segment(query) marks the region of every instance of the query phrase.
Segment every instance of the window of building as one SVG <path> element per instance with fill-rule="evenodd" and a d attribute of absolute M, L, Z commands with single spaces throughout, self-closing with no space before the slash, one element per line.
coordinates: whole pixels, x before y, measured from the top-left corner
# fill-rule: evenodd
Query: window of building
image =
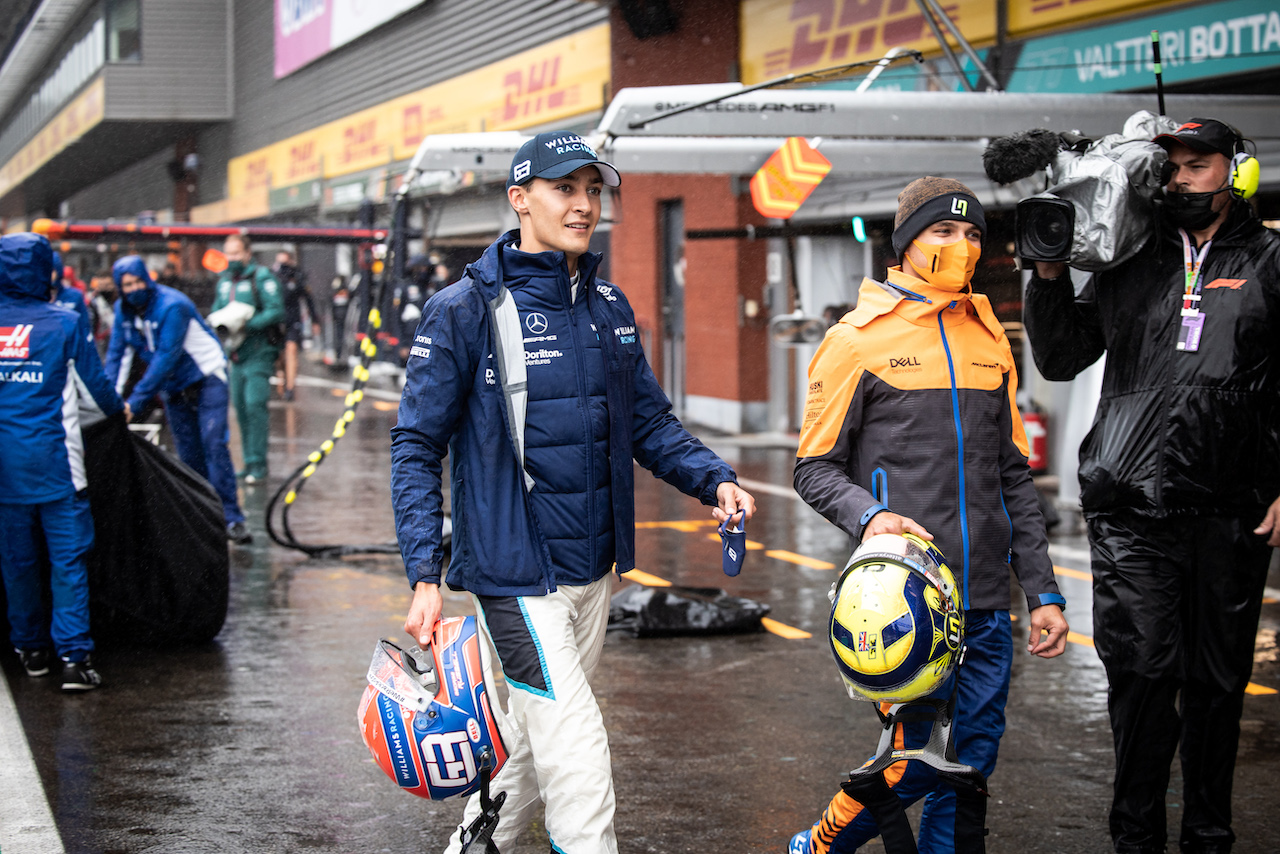
<path fill-rule="evenodd" d="M 106 18 L 107 62 L 125 62 L 141 60 L 140 0 L 106 0 Z"/>

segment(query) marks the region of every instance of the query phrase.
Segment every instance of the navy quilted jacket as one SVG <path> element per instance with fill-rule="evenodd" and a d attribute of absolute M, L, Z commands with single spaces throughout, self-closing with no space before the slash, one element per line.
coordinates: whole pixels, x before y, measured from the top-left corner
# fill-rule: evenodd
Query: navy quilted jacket
<path fill-rule="evenodd" d="M 619 288 L 594 277 L 599 255 L 581 256 L 578 298 L 570 311 L 567 273 L 562 253 L 526 254 L 508 247 L 519 242 L 518 230 L 496 240 L 457 283 L 429 299 L 414 338 L 397 424 L 392 430 L 392 495 L 399 541 L 410 583 L 441 581 L 442 461 L 449 453 L 453 533 L 448 585 L 483 595 L 538 595 L 554 590 L 557 584 L 584 584 L 603 576 L 615 562 L 619 573 L 634 568 L 634 473 L 632 459 L 685 493 L 713 506 L 718 483 L 736 480 L 733 470 L 681 426 L 647 363 L 636 332 L 634 314 Z"/>

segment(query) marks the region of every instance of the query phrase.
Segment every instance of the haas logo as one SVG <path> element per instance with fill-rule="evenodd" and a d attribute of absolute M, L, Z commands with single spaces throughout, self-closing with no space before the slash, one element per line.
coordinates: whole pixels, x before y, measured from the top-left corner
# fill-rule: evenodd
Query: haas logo
<path fill-rule="evenodd" d="M 29 339 L 33 326 L 29 324 L 22 324 L 11 327 L 0 327 L 0 358 L 10 358 L 25 359 L 29 358 Z"/>

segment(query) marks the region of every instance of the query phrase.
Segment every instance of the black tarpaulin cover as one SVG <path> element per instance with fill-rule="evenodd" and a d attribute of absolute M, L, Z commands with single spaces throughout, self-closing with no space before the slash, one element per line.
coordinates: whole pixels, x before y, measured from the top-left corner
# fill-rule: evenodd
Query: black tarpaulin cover
<path fill-rule="evenodd" d="M 771 611 L 769 606 L 752 600 L 733 596 L 718 588 L 700 588 L 679 586 L 651 587 L 631 585 L 612 596 L 610 607 L 609 630 L 627 631 L 637 637 L 746 633 L 763 631 L 761 620 Z"/>
<path fill-rule="evenodd" d="M 118 416 L 83 430 L 89 494 L 95 528 L 95 544 L 89 559 L 92 633 L 96 642 L 119 641 L 134 643 L 201 643 L 216 637 L 226 619 L 230 566 L 222 505 L 212 486 L 171 454 L 131 433 Z"/>

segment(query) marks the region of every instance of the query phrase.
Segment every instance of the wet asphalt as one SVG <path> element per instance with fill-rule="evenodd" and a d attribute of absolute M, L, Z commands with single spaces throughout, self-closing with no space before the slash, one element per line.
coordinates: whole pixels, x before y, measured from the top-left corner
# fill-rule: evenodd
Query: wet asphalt
<path fill-rule="evenodd" d="M 215 641 L 199 647 L 105 647 L 96 654 L 105 688 L 82 696 L 62 696 L 51 680 L 26 678 L 11 654 L 1 661 L 64 848 L 73 854 L 221 852 L 434 852 L 442 850 L 461 815 L 461 802 L 428 802 L 399 791 L 371 760 L 357 730 L 356 709 L 376 639 L 399 636 L 410 593 L 398 556 L 374 555 L 315 560 L 271 543 L 261 524 L 277 479 L 241 491 L 256 541 L 231 550 L 231 601 L 226 625 Z M 733 464 L 760 505 L 747 537 L 759 544 L 736 579 L 721 574 L 718 539 L 707 522 L 708 509 L 641 472 L 637 477 L 638 568 L 674 584 L 710 587 L 766 603 L 783 633 L 698 638 L 637 639 L 611 632 L 594 684 L 610 734 L 618 801 L 619 852 L 783 852 L 792 834 L 814 822 L 846 773 L 873 751 L 880 729 L 872 707 L 846 698 L 823 638 L 829 585 L 849 555 L 846 538 L 788 492 L 793 451 L 784 442 L 707 435 L 705 441 Z M 990 789 L 988 852 L 1104 852 L 1110 849 L 1106 826 L 1112 764 L 1104 672 L 1090 644 L 1088 550 L 1081 536 L 1055 531 L 1052 551 L 1074 634 L 1066 655 L 1048 662 L 1016 653 L 1006 734 Z M 333 454 L 308 483 L 290 517 L 299 541 L 316 543 L 386 543 L 395 540 L 388 486 L 395 383 L 381 379 Z M 1235 783 L 1236 854 L 1280 850 L 1280 818 L 1275 809 L 1280 767 L 1280 693 L 1247 696 Z M 270 464 L 277 477 L 299 465 L 332 431 L 346 377 L 313 368 L 294 403 L 272 402 Z M 1264 604 L 1253 682 L 1263 691 L 1280 688 L 1276 641 L 1280 603 Z M 1176 842 L 1181 780 L 1175 760 L 1168 802 L 1171 834 Z M 546 834 L 535 824 L 511 854 L 547 851 Z M 1025 606 L 1015 592 L 1015 651 L 1025 646 Z M 446 592 L 446 613 L 471 613 L 467 595 Z M 863 850 L 884 851 L 877 839 Z"/>

